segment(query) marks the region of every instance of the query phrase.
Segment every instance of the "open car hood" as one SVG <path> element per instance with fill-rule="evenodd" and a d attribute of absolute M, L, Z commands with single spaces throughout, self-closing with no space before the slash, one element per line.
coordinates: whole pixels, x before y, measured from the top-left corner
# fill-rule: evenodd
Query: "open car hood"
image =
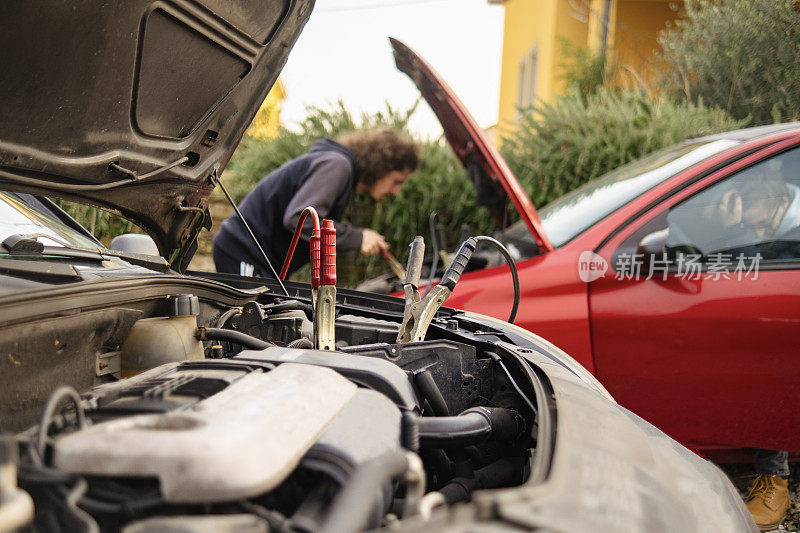
<path fill-rule="evenodd" d="M 545 234 L 538 214 L 533 204 L 497 150 L 452 90 L 428 63 L 402 42 L 390 37 L 397 68 L 410 77 L 441 123 L 446 139 L 464 166 L 470 179 L 476 186 L 478 202 L 488 207 L 501 227 L 506 219 L 509 198 L 514 205 L 542 251 L 550 251 L 554 248 Z"/>
<path fill-rule="evenodd" d="M 147 230 L 175 269 L 183 269 L 196 249 L 195 237 L 201 228 L 211 226 L 206 202 L 220 173 L 283 67 L 288 54 L 310 14 L 315 0 L 99 0 L 70 2 L 4 2 L 0 14 L 8 22 L 0 39 L 4 52 L 0 57 L 0 124 L 0 184 L 2 188 L 76 200 L 115 210 Z"/>

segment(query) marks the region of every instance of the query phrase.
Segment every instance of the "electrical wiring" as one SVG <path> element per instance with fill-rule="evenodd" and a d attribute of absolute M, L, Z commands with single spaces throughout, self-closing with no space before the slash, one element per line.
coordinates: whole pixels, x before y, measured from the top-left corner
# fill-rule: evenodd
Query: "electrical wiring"
<path fill-rule="evenodd" d="M 285 279 L 298 242 L 302 231 L 305 220 L 309 214 L 312 216 L 313 224 L 313 231 L 320 232 L 320 223 L 318 214 L 314 207 L 308 206 L 301 212 L 288 250 L 283 263 L 280 275 L 281 280 Z"/>
<path fill-rule="evenodd" d="M 515 263 L 508 250 L 504 245 L 492 237 L 484 236 L 473 237 L 478 243 L 483 242 L 487 243 L 495 247 L 504 257 L 511 271 L 514 293 L 514 299 L 508 322 L 513 324 L 516 316 L 520 300 L 520 287 L 518 274 Z"/>
<path fill-rule="evenodd" d="M 531 412 L 535 416 L 537 412 L 535 407 L 528 397 L 523 392 L 513 377 L 502 359 L 499 355 L 489 352 L 488 354 L 502 369 L 509 380 L 512 386 L 522 399 L 526 405 L 530 408 Z"/>

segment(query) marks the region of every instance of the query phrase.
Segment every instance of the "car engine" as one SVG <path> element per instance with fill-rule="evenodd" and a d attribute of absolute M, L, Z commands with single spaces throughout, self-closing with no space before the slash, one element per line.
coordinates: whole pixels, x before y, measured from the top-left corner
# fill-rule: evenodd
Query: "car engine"
<path fill-rule="evenodd" d="M 290 298 L 264 293 L 236 307 L 193 294 L 172 294 L 92 311 L 94 321 L 102 314 L 101 326 L 88 326 L 89 318 L 79 321 L 68 349 L 74 364 L 92 369 L 89 387 L 86 375 L 47 376 L 32 397 L 25 384 L 11 384 L 3 401 L 3 431 L 17 434 L 3 446 L 19 448 L 18 485 L 31 496 L 36 511 L 30 530 L 37 531 L 355 531 L 426 519 L 435 507 L 470 500 L 475 490 L 519 485 L 529 477 L 537 438 L 537 409 L 531 370 L 503 334 L 481 326 L 467 316 L 442 307 L 433 319 L 425 341 L 397 343 L 401 302 L 340 292 L 335 317 L 335 350 L 313 350 L 313 305 L 308 290 L 295 289 Z M 24 360 L 25 333 L 15 336 L 17 360 Z M 7 347 L 13 338 L 4 335 L 0 343 Z"/>

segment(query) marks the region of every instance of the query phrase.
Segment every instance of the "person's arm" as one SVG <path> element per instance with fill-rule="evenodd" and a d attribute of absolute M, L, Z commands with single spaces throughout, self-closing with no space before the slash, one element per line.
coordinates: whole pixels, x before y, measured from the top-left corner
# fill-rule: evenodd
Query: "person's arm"
<path fill-rule="evenodd" d="M 337 203 L 343 201 L 344 196 L 349 196 L 349 189 L 352 185 L 352 170 L 350 162 L 338 154 L 323 154 L 312 162 L 307 178 L 295 194 L 287 207 L 283 220 L 284 227 L 290 231 L 294 231 L 302 210 L 308 206 L 312 206 L 316 209 L 320 219 L 328 218 Z M 363 230 L 346 223 L 334 220 L 334 225 L 337 231 L 337 248 L 345 251 L 360 250 L 363 238 Z M 312 227 L 312 222 L 309 216 L 304 223 L 304 230 L 301 237 L 304 241 L 309 241 Z"/>

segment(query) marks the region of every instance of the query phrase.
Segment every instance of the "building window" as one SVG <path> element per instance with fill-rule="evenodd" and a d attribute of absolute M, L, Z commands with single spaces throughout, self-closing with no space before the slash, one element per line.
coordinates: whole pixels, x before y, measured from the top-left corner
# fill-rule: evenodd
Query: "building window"
<path fill-rule="evenodd" d="M 533 46 L 527 54 L 520 60 L 519 75 L 519 81 L 517 105 L 521 108 L 530 106 L 535 103 L 536 95 L 535 89 L 537 60 L 538 54 L 538 44 Z"/>

